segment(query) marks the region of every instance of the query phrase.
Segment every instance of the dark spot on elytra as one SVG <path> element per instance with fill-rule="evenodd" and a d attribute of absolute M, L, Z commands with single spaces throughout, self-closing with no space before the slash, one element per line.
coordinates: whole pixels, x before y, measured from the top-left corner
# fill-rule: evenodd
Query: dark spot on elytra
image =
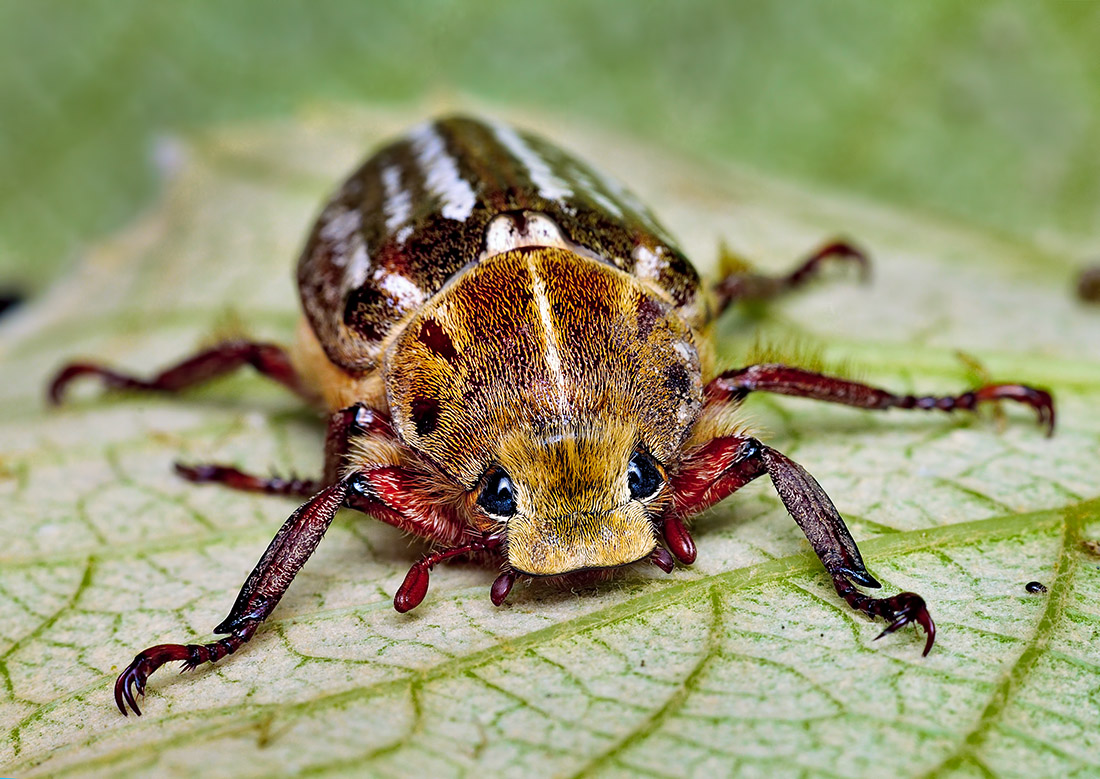
<path fill-rule="evenodd" d="M 434 318 L 429 317 L 424 320 L 419 333 L 419 339 L 427 348 L 441 357 L 449 361 L 456 357 L 458 353 L 450 336 Z"/>
<path fill-rule="evenodd" d="M 665 369 L 665 375 L 664 384 L 668 389 L 677 394 L 682 396 L 687 394 L 690 388 L 691 383 L 687 371 L 683 365 L 679 363 L 674 363 Z"/>
<path fill-rule="evenodd" d="M 372 287 L 365 286 L 350 292 L 345 303 L 344 322 L 348 327 L 368 341 L 381 341 L 389 327 L 389 313 L 385 309 L 383 296 Z"/>
<path fill-rule="evenodd" d="M 413 399 L 410 409 L 410 414 L 418 436 L 424 436 L 429 435 L 438 427 L 440 411 L 439 399 L 418 397 Z"/>
<path fill-rule="evenodd" d="M 652 331 L 655 324 L 662 316 L 663 312 L 659 303 L 648 295 L 643 295 L 637 306 L 637 320 L 638 338 L 641 340 L 646 340 Z"/>

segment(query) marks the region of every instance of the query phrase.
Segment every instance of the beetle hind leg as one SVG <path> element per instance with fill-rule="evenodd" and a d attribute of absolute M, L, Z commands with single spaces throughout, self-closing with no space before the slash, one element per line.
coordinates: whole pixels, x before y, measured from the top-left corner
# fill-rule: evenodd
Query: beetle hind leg
<path fill-rule="evenodd" d="M 283 348 L 274 344 L 236 340 L 224 342 L 198 353 L 162 371 L 149 379 L 144 379 L 118 372 L 96 363 L 73 362 L 63 367 L 49 384 L 48 397 L 51 404 L 59 405 L 69 384 L 81 376 L 97 376 L 107 388 L 168 393 L 174 393 L 232 372 L 245 365 L 251 365 L 261 374 L 287 387 L 307 400 L 315 400 L 314 396 L 292 366 L 289 356 Z"/>
<path fill-rule="evenodd" d="M 800 287 L 819 273 L 822 265 L 829 260 L 850 262 L 858 266 L 864 279 L 868 278 L 870 266 L 867 256 L 861 249 L 846 241 L 835 240 L 823 245 L 787 274 L 779 276 L 770 276 L 754 273 L 746 266 L 729 273 L 715 284 L 714 291 L 717 302 L 716 315 L 721 313 L 732 303 L 743 300 L 768 300 Z"/>

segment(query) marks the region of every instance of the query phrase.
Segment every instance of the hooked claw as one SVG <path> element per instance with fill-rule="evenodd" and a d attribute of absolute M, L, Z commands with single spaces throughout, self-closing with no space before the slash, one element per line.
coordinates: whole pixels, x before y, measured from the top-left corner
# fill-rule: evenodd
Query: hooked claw
<path fill-rule="evenodd" d="M 134 693 L 144 698 L 146 684 L 150 672 L 148 668 L 148 660 L 143 653 L 138 655 L 130 665 L 117 678 L 114 689 L 114 695 L 117 707 L 124 716 L 128 716 L 127 704 L 137 716 L 141 716 L 141 711 L 136 701 Z"/>
<path fill-rule="evenodd" d="M 936 632 L 935 625 L 922 597 L 912 592 L 903 592 L 886 600 L 888 604 L 894 611 L 893 620 L 875 639 L 875 641 L 911 623 L 916 623 L 924 630 L 927 636 L 925 647 L 921 656 L 928 655 L 934 643 Z"/>
<path fill-rule="evenodd" d="M 117 707 L 124 716 L 128 716 L 127 705 L 136 715 L 141 716 L 141 711 L 136 701 L 135 693 L 143 698 L 149 676 L 166 663 L 178 660 L 185 662 L 182 671 L 190 670 L 211 658 L 203 655 L 203 647 L 194 645 L 162 644 L 143 650 L 117 678 L 114 689 L 114 695 Z"/>

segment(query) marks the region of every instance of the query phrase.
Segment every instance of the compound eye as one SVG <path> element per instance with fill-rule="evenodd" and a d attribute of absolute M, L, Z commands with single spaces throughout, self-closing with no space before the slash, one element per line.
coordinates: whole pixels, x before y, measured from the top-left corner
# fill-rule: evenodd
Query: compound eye
<path fill-rule="evenodd" d="M 632 499 L 642 499 L 650 497 L 659 490 L 663 482 L 663 478 L 654 460 L 647 454 L 640 450 L 636 450 L 628 463 L 627 477 L 629 489 Z"/>
<path fill-rule="evenodd" d="M 517 511 L 512 481 L 503 470 L 498 468 L 487 477 L 485 486 L 478 499 L 478 504 L 490 515 L 505 518 L 513 516 Z"/>

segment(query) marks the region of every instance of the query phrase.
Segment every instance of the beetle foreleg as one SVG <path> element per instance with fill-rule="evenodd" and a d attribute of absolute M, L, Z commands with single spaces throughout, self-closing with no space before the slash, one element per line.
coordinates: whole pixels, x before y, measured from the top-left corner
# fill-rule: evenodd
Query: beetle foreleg
<path fill-rule="evenodd" d="M 314 551 L 338 510 L 343 505 L 349 489 L 349 478 L 327 487 L 304 504 L 287 519 L 244 584 L 228 617 L 214 629 L 214 633 L 229 634 L 228 638 L 204 645 L 165 644 L 149 648 L 138 654 L 118 678 L 115 687 L 116 704 L 125 716 L 127 705 L 141 715 L 133 694 L 143 695 L 148 677 L 164 664 L 176 660 L 184 660 L 184 670 L 189 670 L 205 662 L 214 662 L 234 652 L 251 638 L 258 626 L 274 609 L 297 573 Z"/>
<path fill-rule="evenodd" d="M 859 593 L 853 583 L 874 588 L 882 586 L 867 570 L 856 544 L 834 504 L 817 481 L 802 467 L 779 452 L 750 437 L 731 436 L 714 439 L 688 459 L 673 479 L 673 486 L 678 498 L 677 515 L 688 516 L 710 507 L 765 472 L 769 475 L 783 504 L 802 530 L 825 568 L 831 575 L 838 593 L 854 608 L 873 618 L 878 617 L 891 621 L 882 636 L 914 621 L 923 627 L 928 636 L 924 653 L 928 653 L 934 640 L 935 627 L 924 601 L 918 594 L 905 592 L 882 600 Z"/>
<path fill-rule="evenodd" d="M 773 298 L 801 286 L 818 273 L 825 260 L 834 259 L 852 262 L 859 266 L 862 276 L 866 279 L 869 274 L 869 262 L 865 253 L 846 241 L 833 241 L 822 246 L 788 274 L 774 277 L 757 274 L 747 270 L 741 270 L 728 274 L 715 285 L 714 290 L 717 301 L 716 316 L 725 310 L 731 303 L 743 300 L 764 300 Z"/>
<path fill-rule="evenodd" d="M 346 505 L 405 531 L 447 546 L 443 550 L 430 554 L 412 566 L 394 597 L 394 608 L 402 614 L 419 605 L 427 594 L 430 570 L 438 563 L 460 555 L 484 553 L 495 556 L 501 547 L 501 538 L 491 535 L 479 535 L 471 539 L 469 526 L 457 515 L 456 511 L 426 486 L 424 474 L 396 466 L 381 466 L 355 474 L 350 479 Z M 506 571 L 493 584 L 491 595 L 494 605 L 500 605 L 510 590 L 515 578 L 513 573 Z"/>
<path fill-rule="evenodd" d="M 107 388 L 163 392 L 176 392 L 229 373 L 245 365 L 251 365 L 261 374 L 282 384 L 309 401 L 315 397 L 295 371 L 287 354 L 283 348 L 274 344 L 243 341 L 228 341 L 201 352 L 159 373 L 150 379 L 142 379 L 115 371 L 93 363 L 71 363 L 61 369 L 50 384 L 48 394 L 50 402 L 55 405 L 60 404 L 68 384 L 78 377 L 88 375 L 99 377 Z"/>
<path fill-rule="evenodd" d="M 921 396 L 897 394 L 872 386 L 779 364 L 759 364 L 725 372 L 714 379 L 707 385 L 705 392 L 709 402 L 726 402 L 739 400 L 754 390 L 831 402 L 871 410 L 885 410 L 890 408 L 952 411 L 959 410 L 974 411 L 980 403 L 1009 400 L 1025 404 L 1035 410 L 1039 420 L 1047 429 L 1047 434 L 1052 436 L 1055 422 L 1055 410 L 1050 392 L 1018 384 L 997 384 L 983 386 L 956 396 Z"/>
<path fill-rule="evenodd" d="M 915 623 L 922 627 L 926 634 L 926 641 L 922 655 L 927 656 L 934 643 L 936 631 L 934 623 L 923 598 L 912 592 L 902 592 L 888 598 L 872 598 L 861 593 L 845 576 L 838 574 L 833 576 L 834 587 L 839 595 L 854 609 L 862 612 L 871 618 L 880 617 L 891 623 L 874 639 L 877 640 L 911 623 Z"/>

